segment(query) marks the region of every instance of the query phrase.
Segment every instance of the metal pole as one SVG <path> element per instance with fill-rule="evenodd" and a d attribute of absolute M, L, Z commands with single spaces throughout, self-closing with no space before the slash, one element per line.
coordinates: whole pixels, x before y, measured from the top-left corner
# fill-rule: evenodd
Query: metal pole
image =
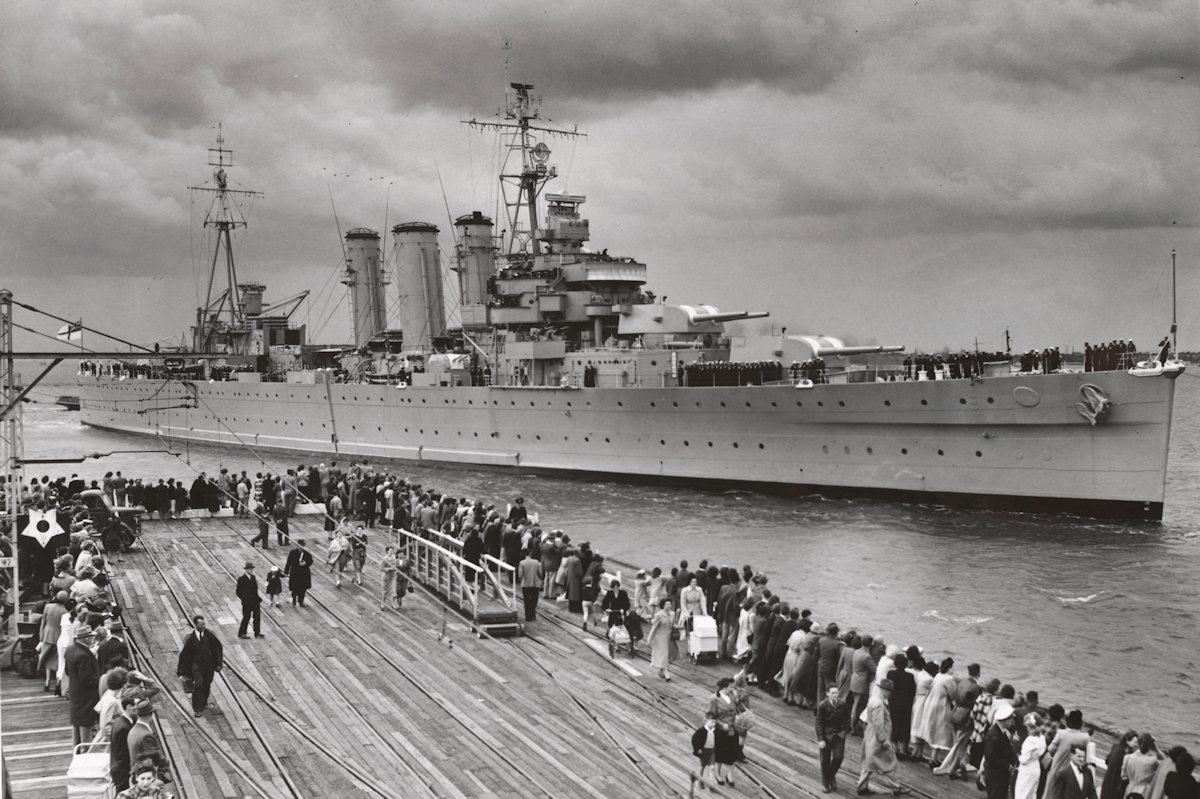
<path fill-rule="evenodd" d="M 1176 269 L 1176 250 L 1173 248 L 1171 253 L 1172 257 L 1172 324 L 1171 328 L 1172 338 L 1172 347 L 1174 354 L 1178 357 L 1177 332 Z"/>
<path fill-rule="evenodd" d="M 20 493 L 23 489 L 23 468 L 20 461 L 23 454 L 21 443 L 21 407 L 19 401 L 0 425 L 0 474 L 5 478 L 7 502 L 6 514 L 12 541 L 12 577 L 13 611 L 9 619 L 9 634 L 15 638 L 18 634 L 17 623 L 20 606 L 19 542 L 20 532 L 17 528 Z M 0 353 L 3 357 L 0 373 L 0 404 L 6 407 L 19 394 L 15 384 L 16 379 L 13 352 L 12 293 L 8 290 L 0 290 Z"/>

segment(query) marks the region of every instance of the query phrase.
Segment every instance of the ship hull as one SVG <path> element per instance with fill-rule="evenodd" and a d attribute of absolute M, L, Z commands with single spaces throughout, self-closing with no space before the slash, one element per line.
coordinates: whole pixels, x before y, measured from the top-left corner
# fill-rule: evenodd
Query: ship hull
<path fill-rule="evenodd" d="M 81 421 L 101 428 L 254 449 L 511 469 L 527 472 L 716 488 L 746 487 L 778 493 L 847 496 L 1110 518 L 1161 519 L 1174 388 L 1173 375 L 1138 376 L 1116 371 L 959 380 L 821 385 L 811 387 L 603 388 L 396 387 L 349 384 L 197 382 L 80 377 Z M 1078 409 L 1098 392 L 1113 403 L 1094 425 Z"/>

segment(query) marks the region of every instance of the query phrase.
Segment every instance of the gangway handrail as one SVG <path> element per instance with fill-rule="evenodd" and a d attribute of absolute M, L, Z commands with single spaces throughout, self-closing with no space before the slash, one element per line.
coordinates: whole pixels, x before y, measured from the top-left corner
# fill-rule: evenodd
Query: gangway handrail
<path fill-rule="evenodd" d="M 496 558 L 490 554 L 484 553 L 481 558 L 482 562 L 488 566 L 486 570 L 489 579 L 495 587 L 494 595 L 501 599 L 508 610 L 515 610 L 517 606 L 517 591 L 516 568 L 509 564 Z M 504 586 L 499 579 L 500 572 L 508 572 L 508 587 L 511 594 L 506 596 Z"/>
<path fill-rule="evenodd" d="M 395 532 L 404 537 L 404 549 L 415 567 L 417 574 L 426 585 L 430 584 L 445 596 L 447 602 L 455 605 L 475 623 L 478 619 L 478 598 L 475 586 L 482 567 L 467 561 L 458 554 L 428 539 L 402 528 L 396 528 Z M 434 564 L 430 550 L 440 556 Z M 444 568 L 444 566 L 457 566 L 458 568 Z M 471 572 L 469 579 L 464 572 Z"/>

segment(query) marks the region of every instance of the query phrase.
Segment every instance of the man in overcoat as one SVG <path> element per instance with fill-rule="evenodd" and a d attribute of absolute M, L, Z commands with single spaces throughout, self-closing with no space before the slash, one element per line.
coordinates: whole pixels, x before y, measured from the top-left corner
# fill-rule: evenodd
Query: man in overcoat
<path fill-rule="evenodd" d="M 201 717 L 207 705 L 214 674 L 223 668 L 223 650 L 221 642 L 212 632 L 207 630 L 205 617 L 197 614 L 193 619 L 193 630 L 186 638 L 178 659 L 177 676 L 190 678 L 193 684 L 192 697 L 192 705 L 196 718 Z"/>
<path fill-rule="evenodd" d="M 258 638 L 263 637 L 261 630 L 261 600 L 252 562 L 247 561 L 244 566 L 244 572 L 237 580 L 236 595 L 240 599 L 242 607 L 242 617 L 239 629 L 238 637 L 244 639 L 248 638 L 247 632 L 250 621 L 253 620 L 254 636 Z"/>

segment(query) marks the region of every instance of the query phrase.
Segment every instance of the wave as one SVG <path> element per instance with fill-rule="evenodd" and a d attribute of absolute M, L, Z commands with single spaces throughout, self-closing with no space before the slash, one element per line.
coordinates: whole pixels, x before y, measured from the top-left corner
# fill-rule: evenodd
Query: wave
<path fill-rule="evenodd" d="M 1101 591 L 1087 596 L 1075 597 L 1063 597 L 1059 596 L 1055 598 L 1064 606 L 1076 606 L 1090 603 L 1107 592 Z"/>
<path fill-rule="evenodd" d="M 932 618 L 954 624 L 971 625 L 978 625 L 990 621 L 994 617 L 978 616 L 947 616 L 942 614 L 936 610 L 927 610 L 922 615 L 923 618 Z"/>

